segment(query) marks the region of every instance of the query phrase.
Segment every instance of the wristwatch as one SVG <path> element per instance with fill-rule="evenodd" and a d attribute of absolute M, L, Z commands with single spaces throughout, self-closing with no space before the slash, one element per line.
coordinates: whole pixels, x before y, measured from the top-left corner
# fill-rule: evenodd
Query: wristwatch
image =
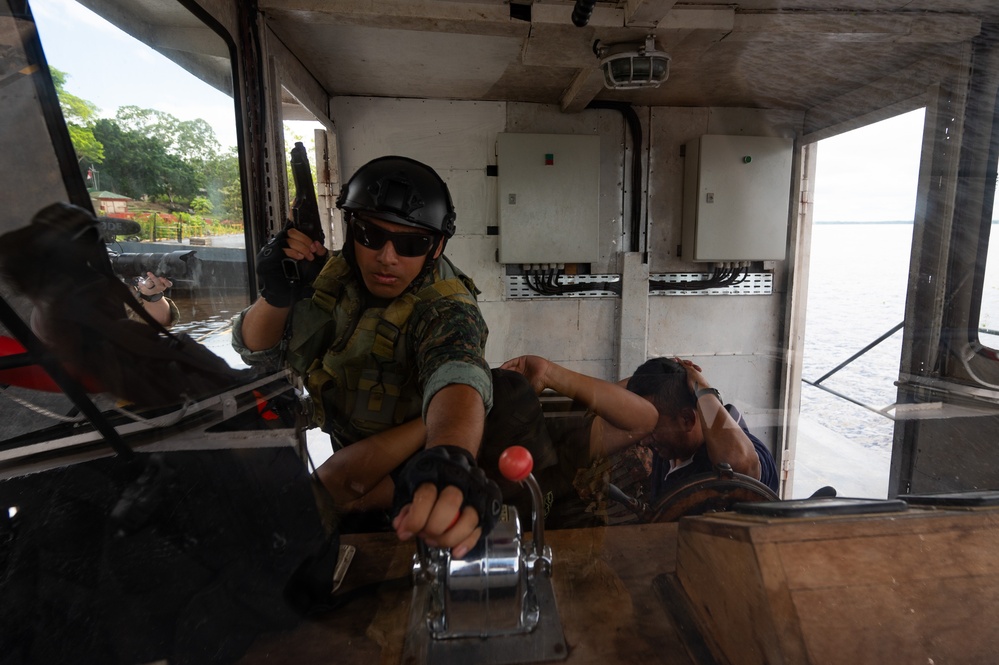
<path fill-rule="evenodd" d="M 712 387 L 705 387 L 707 388 L 702 388 L 695 391 L 695 398 L 699 400 L 703 396 L 709 394 L 713 394 L 717 398 L 719 402 L 722 402 L 722 399 L 718 390 Z"/>
<path fill-rule="evenodd" d="M 140 298 L 147 302 L 156 302 L 162 299 L 164 296 L 163 292 L 159 292 L 152 295 L 148 295 L 140 291 L 138 294 Z"/>

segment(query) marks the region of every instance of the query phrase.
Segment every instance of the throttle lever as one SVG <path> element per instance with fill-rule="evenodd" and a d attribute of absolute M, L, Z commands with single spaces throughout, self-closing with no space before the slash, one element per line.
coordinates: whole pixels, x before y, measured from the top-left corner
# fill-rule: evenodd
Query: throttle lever
<path fill-rule="evenodd" d="M 501 455 L 498 462 L 499 469 L 502 475 L 509 481 L 526 485 L 530 491 L 532 499 L 532 529 L 535 564 L 544 566 L 546 573 L 550 557 L 546 556 L 544 538 L 544 518 L 541 489 L 532 473 L 533 467 L 533 457 L 527 449 L 521 446 L 509 446 Z"/>

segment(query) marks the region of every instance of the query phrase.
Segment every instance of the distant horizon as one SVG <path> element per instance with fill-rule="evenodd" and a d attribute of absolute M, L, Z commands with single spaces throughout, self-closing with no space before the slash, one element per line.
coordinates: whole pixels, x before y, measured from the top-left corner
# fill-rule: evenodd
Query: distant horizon
<path fill-rule="evenodd" d="M 870 225 L 885 225 L 914 224 L 913 220 L 907 220 L 888 221 L 884 220 L 872 221 L 844 220 L 813 220 L 812 224 L 824 224 L 822 225 L 841 224 Z M 999 224 L 999 219 L 994 218 L 991 224 Z"/>

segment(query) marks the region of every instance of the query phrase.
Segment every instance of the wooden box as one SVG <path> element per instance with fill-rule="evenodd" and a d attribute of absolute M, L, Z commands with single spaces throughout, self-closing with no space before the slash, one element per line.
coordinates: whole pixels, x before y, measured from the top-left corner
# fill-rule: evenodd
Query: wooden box
<path fill-rule="evenodd" d="M 999 655 L 999 509 L 939 510 L 910 508 L 904 512 L 793 518 L 726 513 L 680 520 L 675 587 L 685 596 L 700 633 L 718 662 L 737 664 L 804 664 L 917 663 L 924 664 L 997 662 Z"/>

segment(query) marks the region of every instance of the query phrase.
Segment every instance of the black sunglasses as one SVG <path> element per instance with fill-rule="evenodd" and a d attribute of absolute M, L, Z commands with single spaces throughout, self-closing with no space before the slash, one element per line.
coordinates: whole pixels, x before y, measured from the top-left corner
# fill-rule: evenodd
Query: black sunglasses
<path fill-rule="evenodd" d="M 352 221 L 355 240 L 364 247 L 374 250 L 379 250 L 385 245 L 387 241 L 391 241 L 397 254 L 404 257 L 414 257 L 425 256 L 433 249 L 435 242 L 434 234 L 420 233 L 390 232 L 366 220 L 355 217 Z"/>

